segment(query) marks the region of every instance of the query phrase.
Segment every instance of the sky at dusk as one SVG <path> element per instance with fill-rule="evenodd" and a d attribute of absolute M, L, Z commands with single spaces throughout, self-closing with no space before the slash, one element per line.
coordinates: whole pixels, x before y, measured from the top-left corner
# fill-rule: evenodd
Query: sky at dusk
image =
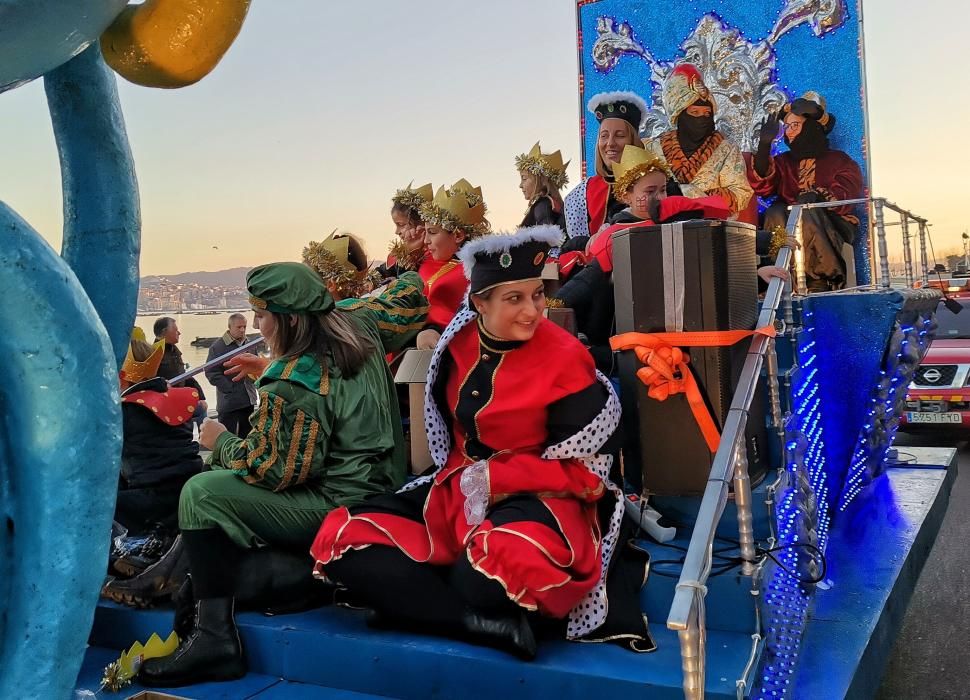
<path fill-rule="evenodd" d="M 509 230 L 520 221 L 525 209 L 513 160 L 537 141 L 571 159 L 570 183 L 579 181 L 580 144 L 574 2 L 570 0 L 495 0 L 476 2 L 449 0 L 343 2 L 312 0 L 255 0 L 237 42 L 213 73 L 195 86 L 172 91 L 154 90 L 118 81 L 140 185 L 143 226 L 142 274 L 221 269 L 298 258 L 304 245 L 338 228 L 361 235 L 372 258 L 383 258 L 393 231 L 389 216 L 390 195 L 409 182 L 447 184 L 463 177 L 483 187 L 494 229 Z M 930 219 L 937 254 L 957 249 L 970 220 L 967 208 L 970 106 L 970 79 L 956 49 L 966 43 L 964 15 L 953 0 L 870 0 L 864 5 L 873 191 Z M 36 227 L 56 249 L 61 245 L 61 192 L 59 168 L 41 80 L 0 95 L 0 197 Z M 898 248 L 899 227 L 889 229 L 891 251 Z"/>

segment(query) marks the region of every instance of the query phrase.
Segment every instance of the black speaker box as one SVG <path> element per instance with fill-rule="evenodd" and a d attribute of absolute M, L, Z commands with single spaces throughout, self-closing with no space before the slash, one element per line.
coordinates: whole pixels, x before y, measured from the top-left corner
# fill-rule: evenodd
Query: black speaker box
<path fill-rule="evenodd" d="M 745 223 L 703 220 L 631 228 L 614 235 L 614 287 L 617 333 L 754 329 L 758 314 L 755 228 Z M 628 480 L 639 465 L 645 493 L 676 496 L 701 494 L 705 489 L 713 459 L 684 394 L 675 395 L 662 402 L 651 398 L 635 373 L 641 366 L 631 350 L 620 354 L 619 365 L 625 429 L 624 464 Z M 745 339 L 730 348 L 683 348 L 690 356 L 689 365 L 719 429 L 726 419 L 750 342 Z M 745 440 L 752 484 L 760 482 L 767 468 L 764 386 L 757 391 L 748 418 Z"/>

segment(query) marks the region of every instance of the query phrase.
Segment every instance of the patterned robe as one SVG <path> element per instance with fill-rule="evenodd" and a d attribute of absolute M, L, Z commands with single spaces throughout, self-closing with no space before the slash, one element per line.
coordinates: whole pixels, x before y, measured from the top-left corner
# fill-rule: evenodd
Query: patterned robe
<path fill-rule="evenodd" d="M 688 158 L 679 145 L 676 130 L 671 130 L 645 144 L 645 150 L 654 157 L 667 163 L 675 175 L 684 196 L 692 198 L 700 198 L 706 195 L 718 195 L 723 198 L 734 216 L 743 211 L 754 193 L 748 181 L 746 166 L 739 149 L 719 132 L 715 132 Z"/>

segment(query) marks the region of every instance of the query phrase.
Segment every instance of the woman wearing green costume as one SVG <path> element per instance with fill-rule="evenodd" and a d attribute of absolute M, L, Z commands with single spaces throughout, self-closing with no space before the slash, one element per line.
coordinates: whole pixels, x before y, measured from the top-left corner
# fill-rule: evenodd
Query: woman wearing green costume
<path fill-rule="evenodd" d="M 204 423 L 199 442 L 212 449 L 212 470 L 191 478 L 180 493 L 179 520 L 197 602 L 196 626 L 171 656 L 144 662 L 139 677 L 145 685 L 172 686 L 242 677 L 247 672 L 233 616 L 240 559 L 251 549 L 267 546 L 306 553 L 323 517 L 336 507 L 357 505 L 368 497 L 398 489 L 406 474 L 406 457 L 395 388 L 384 355 L 410 342 L 424 324 L 427 308 L 421 279 L 413 272 L 405 273 L 381 296 L 363 300 L 345 300 L 338 307 L 319 276 L 305 264 L 277 263 L 254 268 L 248 275 L 247 284 L 258 327 L 270 347 L 273 360 L 257 382 L 261 404 L 251 419 L 253 430 L 244 438 L 236 437 L 215 420 Z"/>

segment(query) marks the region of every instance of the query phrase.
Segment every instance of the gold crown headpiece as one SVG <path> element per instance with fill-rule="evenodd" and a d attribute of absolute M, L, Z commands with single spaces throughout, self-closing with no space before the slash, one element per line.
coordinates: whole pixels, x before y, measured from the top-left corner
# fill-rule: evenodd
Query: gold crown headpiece
<path fill-rule="evenodd" d="M 515 164 L 518 171 L 525 171 L 535 175 L 547 177 L 552 185 L 558 189 L 562 189 L 568 182 L 568 177 L 566 173 L 566 168 L 569 163 L 563 163 L 562 156 L 560 150 L 550 154 L 542 154 L 539 142 L 537 142 L 527 154 L 521 154 L 515 158 Z"/>
<path fill-rule="evenodd" d="M 395 194 L 392 198 L 393 203 L 406 207 L 413 210 L 419 210 L 422 205 L 432 200 L 434 192 L 431 183 L 426 184 L 415 188 L 412 183 L 405 188 L 397 190 Z"/>
<path fill-rule="evenodd" d="M 448 231 L 462 230 L 469 238 L 486 233 L 490 230 L 490 225 L 485 216 L 486 208 L 480 187 L 474 187 L 463 178 L 447 189 L 440 187 L 431 202 L 422 205 L 420 212 L 422 220 L 427 224 L 439 226 Z"/>
<path fill-rule="evenodd" d="M 620 161 L 613 166 L 614 182 L 614 188 L 617 195 L 625 195 L 637 180 L 650 172 L 663 172 L 667 178 L 673 178 L 674 174 L 665 162 L 649 154 L 644 148 L 633 145 L 625 145 Z"/>
<path fill-rule="evenodd" d="M 303 250 L 302 256 L 303 262 L 315 271 L 324 282 L 333 282 L 340 296 L 346 298 L 354 298 L 363 294 L 363 284 L 368 270 L 359 271 L 350 260 L 350 249 L 351 237 L 345 234 L 341 235 L 334 232 L 322 242 L 311 241 Z"/>
<path fill-rule="evenodd" d="M 144 646 L 138 640 L 114 662 L 108 665 L 104 670 L 102 678 L 103 687 L 113 692 L 117 692 L 130 683 L 139 670 L 141 665 L 145 660 L 164 657 L 173 653 L 178 647 L 179 639 L 173 630 L 165 641 L 154 632 Z"/>
<path fill-rule="evenodd" d="M 134 384 L 156 377 L 165 351 L 165 339 L 160 339 L 152 345 L 153 350 L 149 357 L 142 361 L 135 360 L 130 342 L 120 373 L 122 379 Z M 139 340 L 145 343 L 145 334 L 140 328 L 134 328 L 132 335 L 132 340 Z"/>
<path fill-rule="evenodd" d="M 422 245 L 416 249 L 411 249 L 405 241 L 400 238 L 396 238 L 391 243 L 389 247 L 389 255 L 394 257 L 396 264 L 405 270 L 417 271 L 421 261 L 425 254 L 425 247 Z"/>

